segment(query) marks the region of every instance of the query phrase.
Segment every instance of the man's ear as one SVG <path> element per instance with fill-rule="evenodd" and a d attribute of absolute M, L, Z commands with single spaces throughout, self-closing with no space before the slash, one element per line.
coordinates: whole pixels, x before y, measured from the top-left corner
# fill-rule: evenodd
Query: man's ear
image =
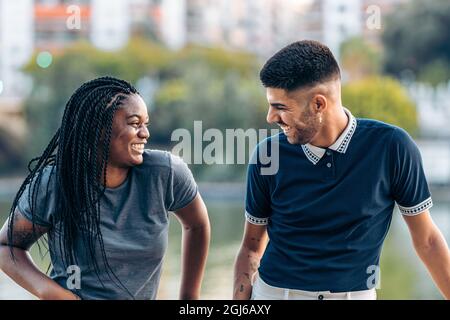
<path fill-rule="evenodd" d="M 316 112 L 323 112 L 326 110 L 327 106 L 327 100 L 325 96 L 321 94 L 316 94 L 313 99 L 313 101 L 314 107 Z"/>

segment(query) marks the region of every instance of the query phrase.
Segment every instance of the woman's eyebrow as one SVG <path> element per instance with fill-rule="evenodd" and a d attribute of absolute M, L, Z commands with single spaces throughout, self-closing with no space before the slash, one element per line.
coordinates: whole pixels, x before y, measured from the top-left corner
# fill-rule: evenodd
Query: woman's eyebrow
<path fill-rule="evenodd" d="M 133 118 L 131 117 L 136 117 L 140 119 L 141 119 L 141 116 L 138 114 L 134 114 L 127 116 L 126 119 Z M 148 115 L 146 118 L 147 119 L 149 119 Z"/>
<path fill-rule="evenodd" d="M 136 114 L 132 114 L 132 115 L 127 116 L 127 119 L 134 117 L 136 117 L 140 118 L 140 115 Z"/>

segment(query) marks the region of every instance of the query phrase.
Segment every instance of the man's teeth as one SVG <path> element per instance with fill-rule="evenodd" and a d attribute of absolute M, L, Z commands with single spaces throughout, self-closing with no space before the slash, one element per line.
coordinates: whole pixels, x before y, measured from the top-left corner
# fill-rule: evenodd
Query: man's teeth
<path fill-rule="evenodd" d="M 132 149 L 136 150 L 137 151 L 143 151 L 144 149 L 144 144 L 140 143 L 138 144 L 133 144 L 131 145 Z"/>

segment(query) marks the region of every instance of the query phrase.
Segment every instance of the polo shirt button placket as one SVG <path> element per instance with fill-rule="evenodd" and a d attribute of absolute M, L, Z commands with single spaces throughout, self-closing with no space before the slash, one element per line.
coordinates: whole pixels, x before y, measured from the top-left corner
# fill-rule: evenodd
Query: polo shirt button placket
<path fill-rule="evenodd" d="M 324 298 L 325 297 L 321 294 L 318 295 L 318 300 L 323 300 Z"/>

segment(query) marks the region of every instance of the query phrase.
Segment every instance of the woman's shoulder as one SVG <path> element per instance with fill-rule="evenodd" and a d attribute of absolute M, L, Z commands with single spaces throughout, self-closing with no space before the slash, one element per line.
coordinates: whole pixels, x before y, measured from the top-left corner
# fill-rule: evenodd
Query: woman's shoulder
<path fill-rule="evenodd" d="M 144 150 L 143 159 L 143 163 L 138 167 L 146 168 L 150 168 L 159 167 L 166 168 L 170 169 L 172 160 L 172 156 L 170 152 L 162 150 L 150 149 L 146 149 Z"/>
<path fill-rule="evenodd" d="M 161 171 L 175 171 L 184 170 L 185 166 L 187 169 L 187 165 L 181 157 L 174 155 L 167 151 L 162 150 L 150 149 L 145 149 L 143 156 L 143 163 L 137 167 L 142 170 L 153 169 L 155 172 L 157 168 Z"/>

